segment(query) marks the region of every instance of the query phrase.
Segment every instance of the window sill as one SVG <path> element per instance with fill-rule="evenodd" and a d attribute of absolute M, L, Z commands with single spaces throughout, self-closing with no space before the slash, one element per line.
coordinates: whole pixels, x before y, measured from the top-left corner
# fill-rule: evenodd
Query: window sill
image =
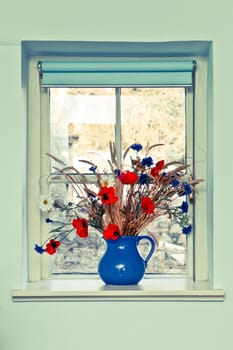
<path fill-rule="evenodd" d="M 128 286 L 114 286 L 106 285 L 96 277 L 85 279 L 87 278 L 63 280 L 65 279 L 48 280 L 37 282 L 31 282 L 26 285 L 24 289 L 16 289 L 12 290 L 12 299 L 17 302 L 34 301 L 224 301 L 224 290 L 211 288 L 208 282 L 194 282 L 184 278 L 145 277 L 138 285 Z"/>

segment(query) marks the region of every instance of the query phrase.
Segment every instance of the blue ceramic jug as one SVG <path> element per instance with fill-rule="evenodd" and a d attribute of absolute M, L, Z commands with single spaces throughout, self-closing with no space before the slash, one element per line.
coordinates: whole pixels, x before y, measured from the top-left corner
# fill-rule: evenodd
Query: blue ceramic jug
<path fill-rule="evenodd" d="M 99 275 L 103 281 L 107 284 L 116 285 L 124 285 L 137 284 L 143 278 L 147 264 L 153 253 L 156 247 L 155 242 L 152 237 L 145 235 L 140 236 L 121 236 L 115 240 L 106 240 L 106 250 L 99 263 L 98 270 Z M 139 252 L 137 247 L 139 242 L 144 239 L 149 240 L 151 246 L 148 254 L 145 259 L 141 256 Z"/>

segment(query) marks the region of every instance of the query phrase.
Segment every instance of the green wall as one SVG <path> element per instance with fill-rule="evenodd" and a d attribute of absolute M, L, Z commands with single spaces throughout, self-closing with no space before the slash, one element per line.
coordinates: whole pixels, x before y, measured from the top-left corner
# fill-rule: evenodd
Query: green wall
<path fill-rule="evenodd" d="M 191 350 L 202 349 L 213 350 L 218 349 L 231 350 L 233 346 L 232 320 L 233 316 L 233 280 L 232 268 L 233 264 L 232 204 L 232 89 L 233 74 L 231 69 L 233 52 L 232 35 L 233 30 L 232 19 L 233 6 L 231 0 L 214 1 L 206 0 L 169 0 L 146 0 L 142 1 L 124 0 L 113 1 L 109 0 L 90 1 L 70 0 L 62 2 L 50 0 L 12 2 L 1 0 L 0 15 L 0 115 L 1 119 L 0 138 L 1 217 L 0 290 L 0 350 L 75 349 L 91 350 L 96 349 L 168 349 Z M 226 296 L 225 302 L 89 302 L 42 302 L 14 303 L 11 299 L 11 289 L 21 287 L 23 258 L 23 219 L 22 204 L 25 190 L 23 186 L 24 172 L 25 122 L 23 92 L 21 88 L 21 40 L 159 41 L 213 40 L 214 86 L 213 124 L 214 128 L 213 171 L 214 183 L 214 282 L 216 287 L 225 289 Z"/>

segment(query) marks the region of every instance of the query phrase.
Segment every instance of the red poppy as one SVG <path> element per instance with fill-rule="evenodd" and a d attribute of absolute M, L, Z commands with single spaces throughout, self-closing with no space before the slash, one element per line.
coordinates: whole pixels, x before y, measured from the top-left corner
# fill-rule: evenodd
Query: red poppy
<path fill-rule="evenodd" d="M 124 184 L 134 184 L 138 181 L 138 177 L 136 173 L 128 171 L 124 172 L 122 172 L 119 177 L 119 180 Z"/>
<path fill-rule="evenodd" d="M 117 225 L 113 224 L 110 223 L 105 229 L 103 233 L 105 239 L 108 240 L 115 240 L 119 238 L 120 236 L 119 227 Z"/>
<path fill-rule="evenodd" d="M 72 224 L 75 229 L 76 229 L 76 233 L 79 237 L 84 238 L 86 238 L 88 235 L 88 221 L 84 218 L 80 219 L 78 218 L 73 220 Z"/>
<path fill-rule="evenodd" d="M 162 169 L 164 168 L 164 164 L 165 164 L 164 160 L 160 160 L 162 161 L 157 162 L 155 167 L 151 168 L 151 172 L 150 172 L 153 177 L 157 177 Z"/>
<path fill-rule="evenodd" d="M 101 198 L 102 204 L 107 204 L 111 205 L 118 201 L 118 197 L 115 195 L 115 191 L 114 187 L 111 187 L 103 186 L 98 194 Z"/>
<path fill-rule="evenodd" d="M 60 241 L 57 241 L 53 239 L 51 239 L 46 245 L 45 251 L 49 254 L 51 255 L 55 254 L 57 249 L 60 245 L 61 244 Z"/>
<path fill-rule="evenodd" d="M 144 212 L 148 214 L 154 214 L 155 205 L 153 201 L 148 197 L 143 197 L 141 201 L 141 206 Z"/>

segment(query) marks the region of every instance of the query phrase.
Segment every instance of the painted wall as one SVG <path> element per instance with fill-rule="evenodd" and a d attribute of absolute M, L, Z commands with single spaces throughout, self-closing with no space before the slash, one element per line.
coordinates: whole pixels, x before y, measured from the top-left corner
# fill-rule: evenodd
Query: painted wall
<path fill-rule="evenodd" d="M 0 195 L 1 205 L 0 216 L 1 220 L 0 286 L 0 350 L 75 349 L 135 349 L 147 349 L 151 348 L 188 350 L 205 349 L 209 350 L 222 349 L 231 350 L 233 346 L 232 322 L 233 318 L 233 277 L 232 273 L 233 259 L 232 248 L 233 242 L 232 221 L 232 102 L 233 82 L 232 63 L 233 52 L 232 35 L 232 1 L 188 0 L 164 1 L 148 0 L 141 1 L 125 0 L 112 1 L 108 0 L 91 1 L 67 0 L 63 2 L 42 0 L 38 1 L 26 0 L 12 2 L 1 0 L 0 13 L 0 114 L 1 121 L 0 134 L 0 174 L 1 184 Z M 12 303 L 11 298 L 11 289 L 20 287 L 22 275 L 23 219 L 22 211 L 23 191 L 23 171 L 25 130 L 21 84 L 21 40 L 98 40 L 122 41 L 213 40 L 214 78 L 214 165 L 213 169 L 214 183 L 214 268 L 215 286 L 226 289 L 226 300 L 222 303 L 201 302 L 191 303 L 102 302 L 52 303 Z"/>

